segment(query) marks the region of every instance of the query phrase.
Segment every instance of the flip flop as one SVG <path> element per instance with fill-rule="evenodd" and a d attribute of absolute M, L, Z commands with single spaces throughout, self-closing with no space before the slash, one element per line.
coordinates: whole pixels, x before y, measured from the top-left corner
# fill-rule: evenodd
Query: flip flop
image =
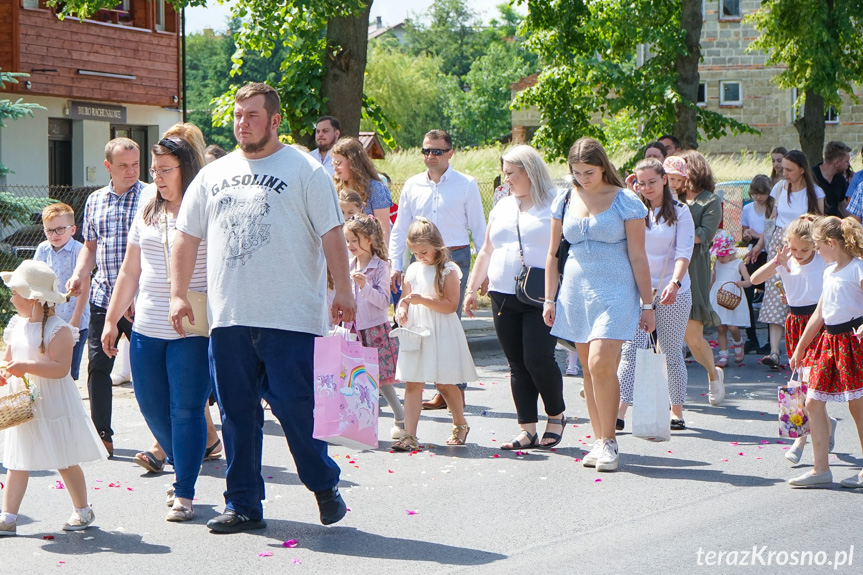
<path fill-rule="evenodd" d="M 204 461 L 218 460 L 221 459 L 222 453 L 221 451 L 214 453 L 213 452 L 221 447 L 221 440 L 217 438 L 217 441 L 212 445 L 206 448 L 203 460 Z"/>
<path fill-rule="evenodd" d="M 153 453 L 149 451 L 138 453 L 133 459 L 134 463 L 144 468 L 149 472 L 154 473 L 162 473 L 165 463 L 165 459 L 159 459 L 155 457 Z M 144 456 L 143 460 L 138 456 Z"/>
<path fill-rule="evenodd" d="M 564 416 L 558 419 L 547 419 L 547 425 L 562 425 L 561 433 L 559 434 L 545 431 L 541 439 L 550 439 L 554 440 L 553 443 L 547 444 L 542 444 L 540 441 L 539 447 L 545 449 L 551 448 L 556 446 L 560 443 L 568 421 L 566 417 Z"/>
<path fill-rule="evenodd" d="M 536 433 L 532 434 L 523 429 L 514 439 L 510 441 L 511 447 L 508 447 L 501 445 L 500 449 L 505 450 L 514 450 L 538 447 L 538 437 Z M 522 444 L 519 438 L 524 437 L 529 440 L 529 442 Z"/>
<path fill-rule="evenodd" d="M 672 418 L 670 421 L 670 430 L 686 430 L 685 422 L 683 419 Z"/>

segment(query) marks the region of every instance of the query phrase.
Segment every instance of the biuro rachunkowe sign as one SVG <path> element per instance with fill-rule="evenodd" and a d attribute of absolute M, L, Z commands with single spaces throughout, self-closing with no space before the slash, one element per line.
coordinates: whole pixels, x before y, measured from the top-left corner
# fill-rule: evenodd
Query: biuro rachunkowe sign
<path fill-rule="evenodd" d="M 122 106 L 76 101 L 70 101 L 70 119 L 77 120 L 92 120 L 122 123 L 126 123 L 126 108 Z"/>

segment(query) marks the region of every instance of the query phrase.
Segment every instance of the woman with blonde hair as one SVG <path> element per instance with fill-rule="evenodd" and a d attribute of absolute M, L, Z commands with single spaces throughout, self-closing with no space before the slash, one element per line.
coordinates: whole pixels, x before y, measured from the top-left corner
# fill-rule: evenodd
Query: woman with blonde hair
<path fill-rule="evenodd" d="M 384 233 L 385 244 L 389 244 L 390 226 L 390 208 L 393 204 L 390 192 L 381 179 L 371 159 L 360 142 L 353 138 L 341 138 L 331 150 L 334 172 L 334 179 L 338 193 L 349 189 L 359 194 L 364 203 L 364 213 L 374 216 L 380 223 Z"/>
<path fill-rule="evenodd" d="M 570 191 L 555 198 L 552 205 L 551 236 L 545 270 L 545 298 L 543 316 L 553 336 L 574 342 L 584 370 L 585 397 L 596 442 L 582 464 L 603 471 L 615 471 L 620 464 L 615 429 L 620 398 L 620 388 L 617 373 L 623 343 L 631 338 L 639 326 L 648 333 L 655 330 L 655 322 L 650 272 L 645 246 L 647 208 L 631 190 L 626 189 L 599 141 L 583 137 L 570 148 L 568 162 L 574 185 Z M 561 281 L 558 271 L 558 249 L 564 239 L 569 245 Z"/>
<path fill-rule="evenodd" d="M 546 166 L 538 152 L 530 146 L 520 145 L 507 150 L 501 158 L 502 169 L 509 192 L 491 211 L 484 241 L 467 284 L 462 311 L 472 318 L 477 306 L 477 291 L 488 278 L 495 330 L 511 369 L 511 389 L 521 431 L 514 439 L 499 446 L 505 450 L 539 447 L 548 448 L 558 445 L 563 434 L 565 421 L 562 376 L 555 359 L 556 338 L 542 319 L 542 308 L 524 302 L 516 296 L 516 282 L 524 264 L 533 268 L 535 273 L 544 273 L 550 238 L 551 215 L 550 206 L 556 191 Z M 536 426 L 538 419 L 537 400 L 541 396 L 547 416 L 546 432 L 540 440 L 537 436 Z"/>

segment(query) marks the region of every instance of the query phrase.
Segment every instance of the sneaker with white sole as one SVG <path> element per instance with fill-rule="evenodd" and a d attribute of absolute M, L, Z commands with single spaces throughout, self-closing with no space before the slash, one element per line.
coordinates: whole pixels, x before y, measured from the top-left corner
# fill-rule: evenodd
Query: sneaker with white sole
<path fill-rule="evenodd" d="M 840 483 L 841 486 L 847 488 L 863 488 L 863 470 L 861 472 L 849 478 L 843 479 Z"/>
<path fill-rule="evenodd" d="M 615 439 L 607 439 L 603 441 L 602 451 L 596 463 L 596 470 L 601 472 L 612 471 L 617 471 L 619 464 L 619 454 L 618 445 Z"/>
<path fill-rule="evenodd" d="M 75 509 L 69 519 L 63 526 L 63 531 L 79 531 L 85 529 L 95 521 L 95 516 L 91 506 L 89 512 L 85 514 Z"/>
<path fill-rule="evenodd" d="M 11 523 L 7 523 L 0 519 L 0 536 L 13 536 L 17 535 L 17 520 Z"/>
<path fill-rule="evenodd" d="M 807 443 L 807 438 L 805 436 L 797 438 L 792 446 L 785 454 L 785 458 L 794 464 L 799 463 Z"/>
<path fill-rule="evenodd" d="M 720 367 L 716 367 L 718 377 L 717 380 L 708 382 L 709 388 L 708 397 L 710 404 L 715 406 L 721 403 L 725 396 L 724 375 L 724 370 Z"/>
<path fill-rule="evenodd" d="M 592 448 L 588 454 L 584 456 L 582 462 L 584 467 L 592 468 L 596 466 L 597 461 L 601 453 L 602 453 L 603 443 L 601 440 L 597 439 L 594 444 Z"/>
<path fill-rule="evenodd" d="M 822 473 L 815 473 L 812 469 L 810 471 L 798 477 L 792 479 L 788 481 L 788 485 L 794 487 L 811 487 L 822 486 L 832 484 L 832 472 L 829 470 Z"/>

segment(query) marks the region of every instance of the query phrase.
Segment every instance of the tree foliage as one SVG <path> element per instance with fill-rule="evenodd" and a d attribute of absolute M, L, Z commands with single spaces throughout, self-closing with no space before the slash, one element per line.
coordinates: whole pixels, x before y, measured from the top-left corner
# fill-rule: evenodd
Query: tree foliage
<path fill-rule="evenodd" d="M 533 142 L 547 150 L 549 156 L 564 157 L 571 143 L 582 136 L 594 137 L 606 143 L 610 141 L 610 132 L 601 120 L 615 118 L 624 112 L 630 117 L 638 118 L 641 126 L 641 141 L 646 142 L 672 130 L 681 106 L 696 112 L 699 139 L 718 138 L 730 132 L 756 132 L 749 126 L 700 107 L 681 94 L 677 69 L 677 56 L 688 53 L 685 31 L 681 25 L 681 3 L 662 0 L 530 0 L 516 0 L 527 6 L 528 15 L 521 29 L 529 48 L 537 53 L 544 65 L 535 85 L 521 92 L 515 102 L 519 107 L 537 106 L 543 121 Z"/>
<path fill-rule="evenodd" d="M 853 84 L 863 82 L 863 35 L 861 29 L 863 14 L 863 0 L 763 0 L 760 10 L 748 17 L 760 34 L 750 46 L 750 50 L 761 50 L 768 54 L 768 65 L 783 66 L 784 70 L 773 79 L 780 88 L 796 88 L 805 96 L 794 105 L 804 105 L 806 114 L 795 122 L 799 135 L 801 147 L 813 164 L 821 159 L 824 142 L 823 115 L 830 105 L 841 111 L 842 101 L 840 92 L 847 94 L 856 102 Z"/>
<path fill-rule="evenodd" d="M 4 120 L 9 119 L 14 120 L 27 117 L 33 115 L 35 109 L 46 109 L 40 105 L 33 103 L 26 103 L 20 98 L 15 101 L 8 99 L 0 99 L 0 128 L 6 127 Z M 29 74 L 17 72 L 11 72 L 0 70 L 0 89 L 5 89 L 6 84 L 18 84 L 18 78 L 22 78 L 29 77 Z M 0 177 L 12 171 L 0 162 Z M 8 203 L 8 198 L 3 198 L 0 202 L 4 209 L 3 214 L 7 212 L 6 208 Z M 6 221 L 0 221 L 0 223 L 6 224 Z"/>

